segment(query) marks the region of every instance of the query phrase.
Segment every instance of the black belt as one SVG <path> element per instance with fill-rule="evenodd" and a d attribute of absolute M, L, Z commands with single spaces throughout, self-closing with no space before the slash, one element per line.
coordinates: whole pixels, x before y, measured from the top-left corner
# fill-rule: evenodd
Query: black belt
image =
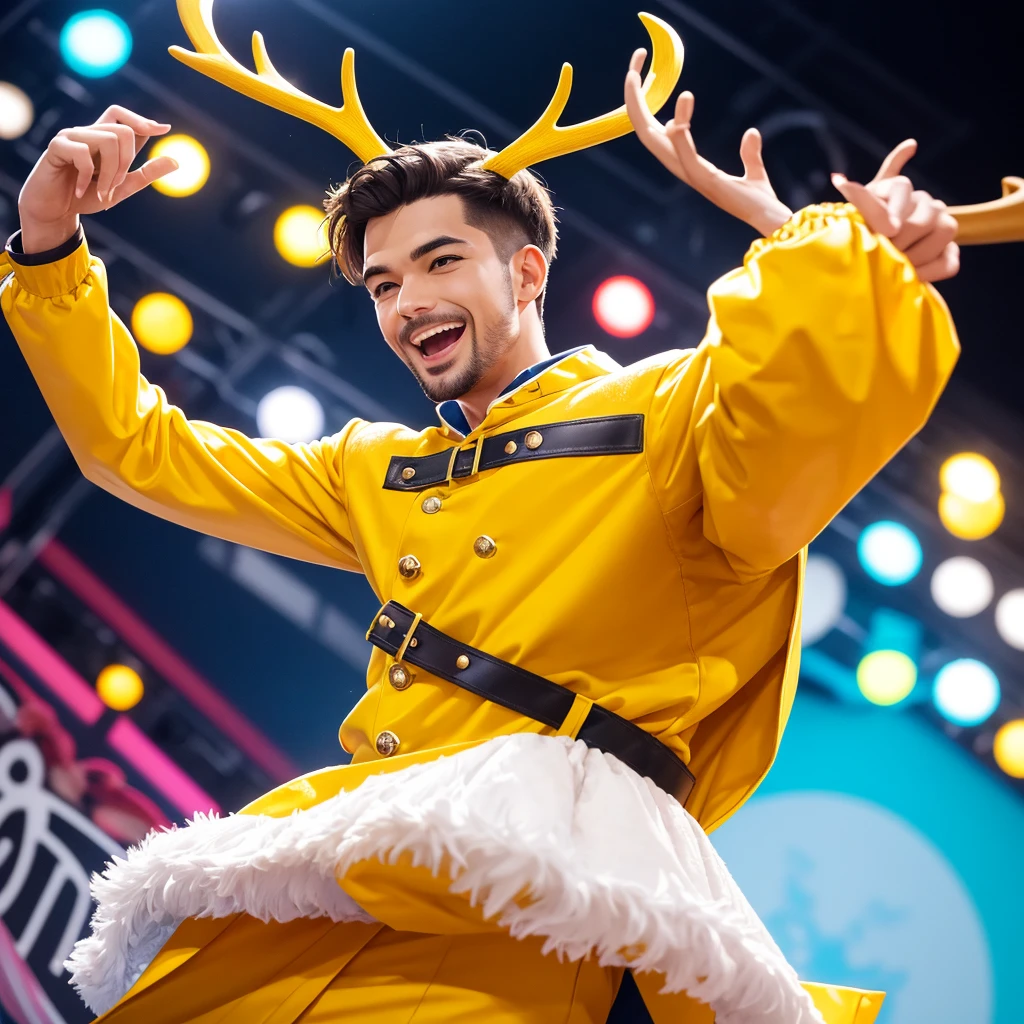
<path fill-rule="evenodd" d="M 468 447 L 458 446 L 428 456 L 393 456 L 390 460 L 383 487 L 390 490 L 415 491 L 442 483 L 450 479 L 470 476 L 478 472 L 514 463 L 552 458 L 639 453 L 643 451 L 644 414 L 624 414 L 535 425 L 505 432 L 471 442 Z"/>
<path fill-rule="evenodd" d="M 382 608 L 367 634 L 368 641 L 398 660 L 414 665 L 490 701 L 556 729 L 561 728 L 576 698 L 573 692 L 549 680 L 462 643 L 435 629 L 402 605 L 391 600 Z M 633 723 L 593 703 L 576 736 L 588 745 L 611 754 L 684 804 L 696 780 L 685 764 L 657 739 Z"/>

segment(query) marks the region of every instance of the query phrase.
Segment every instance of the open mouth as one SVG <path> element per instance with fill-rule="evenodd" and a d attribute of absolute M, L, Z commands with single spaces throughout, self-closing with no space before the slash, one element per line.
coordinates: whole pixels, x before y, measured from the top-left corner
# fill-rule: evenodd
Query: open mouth
<path fill-rule="evenodd" d="M 419 348 L 423 362 L 429 365 L 441 362 L 453 349 L 465 332 L 466 324 L 461 322 L 451 322 L 453 323 L 440 325 L 425 332 L 413 340 L 413 344 Z"/>

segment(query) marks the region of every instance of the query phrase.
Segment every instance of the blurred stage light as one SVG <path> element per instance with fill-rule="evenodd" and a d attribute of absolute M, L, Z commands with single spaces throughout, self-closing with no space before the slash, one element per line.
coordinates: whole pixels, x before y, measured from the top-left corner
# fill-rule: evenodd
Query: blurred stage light
<path fill-rule="evenodd" d="M 298 205 L 289 208 L 280 214 L 274 226 L 274 243 L 280 255 L 288 262 L 296 266 L 311 267 L 330 255 L 324 211 L 308 205 Z"/>
<path fill-rule="evenodd" d="M 943 491 L 973 503 L 983 503 L 993 498 L 1000 491 L 1000 479 L 998 471 L 991 461 L 977 453 L 961 453 L 946 460 L 940 470 L 940 483 Z"/>
<path fill-rule="evenodd" d="M 158 292 L 146 295 L 137 302 L 132 312 L 131 319 L 132 330 L 137 341 L 142 347 L 156 354 L 169 355 L 183 348 L 190 341 L 193 331 L 193 320 L 187 305 L 175 295 Z"/>
<path fill-rule="evenodd" d="M 151 187 L 165 195 L 178 198 L 192 195 L 201 189 L 208 180 L 210 172 L 210 160 L 207 152 L 200 142 L 193 137 L 183 134 L 175 134 L 161 138 L 155 142 L 149 153 L 148 159 L 154 159 L 161 156 L 170 156 L 179 164 L 178 169 L 156 180 Z"/>
<path fill-rule="evenodd" d="M 61 55 L 70 68 L 77 73 L 87 77 L 101 77 L 109 75 L 121 68 L 129 58 L 132 47 L 132 36 L 128 25 L 114 13 L 100 9 L 81 11 L 74 15 L 64 24 L 59 41 Z"/>
<path fill-rule="evenodd" d="M 859 559 L 866 572 L 876 581 L 888 586 L 898 586 L 906 583 L 915 577 L 921 568 L 923 553 L 919 540 L 911 530 L 902 524 L 892 521 L 880 521 L 870 525 L 863 530 L 858 540 L 857 549 Z"/>
<path fill-rule="evenodd" d="M 1002 522 L 1005 512 L 1005 503 L 1001 492 L 997 492 L 994 496 L 983 502 L 972 502 L 949 492 L 944 492 L 939 499 L 938 511 L 940 519 L 948 531 L 958 538 L 968 540 L 977 540 L 988 536 L 995 531 Z"/>
<path fill-rule="evenodd" d="M 828 633 L 842 616 L 845 608 L 847 588 L 843 571 L 833 559 L 819 554 L 810 554 L 807 561 L 804 592 L 801 642 L 803 646 L 814 644 Z"/>
<path fill-rule="evenodd" d="M 1017 719 L 1008 722 L 1001 726 L 995 736 L 993 747 L 993 754 L 997 764 L 1006 774 L 1014 778 L 1024 779 L 1024 719 Z"/>
<path fill-rule="evenodd" d="M 592 306 L 595 319 L 606 332 L 616 337 L 629 338 L 639 335 L 649 327 L 655 315 L 655 301 L 649 289 L 638 279 L 628 276 L 616 276 L 606 280 L 595 290 Z"/>
<path fill-rule="evenodd" d="M 954 724 L 962 726 L 975 726 L 986 720 L 998 707 L 1000 700 L 1000 687 L 997 677 L 987 665 L 974 659 L 964 658 L 950 662 L 937 673 L 934 683 L 933 698 L 936 707 L 943 716 Z"/>
<path fill-rule="evenodd" d="M 324 423 L 324 411 L 319 401 L 305 389 L 295 386 L 283 386 L 273 390 L 264 396 L 258 404 L 256 418 L 260 436 L 280 439 L 291 443 L 318 439 L 323 435 Z"/>
<path fill-rule="evenodd" d="M 991 603 L 994 592 L 993 579 L 988 569 L 976 559 L 963 556 L 948 558 L 936 568 L 931 579 L 931 594 L 937 606 L 948 615 L 963 618 L 978 614 Z"/>
<path fill-rule="evenodd" d="M 894 650 L 876 650 L 865 655 L 858 665 L 856 672 L 857 685 L 866 699 L 875 705 L 890 706 L 903 700 L 912 692 L 917 680 L 917 669 L 913 660 L 903 652 Z"/>
<path fill-rule="evenodd" d="M 1016 589 L 1008 592 L 1001 597 L 996 606 L 995 619 L 997 630 L 1004 641 L 1011 646 L 1019 650 L 1024 650 L 1024 589 Z"/>
<path fill-rule="evenodd" d="M 96 688 L 100 697 L 106 705 L 116 711 L 125 711 L 135 706 L 141 700 L 144 690 L 143 682 L 137 672 L 125 665 L 115 664 L 108 666 L 101 671 L 97 679 Z"/>
<path fill-rule="evenodd" d="M 34 109 L 30 97 L 21 89 L 9 82 L 0 81 L 0 139 L 9 141 L 19 138 L 28 131 L 34 119 Z"/>

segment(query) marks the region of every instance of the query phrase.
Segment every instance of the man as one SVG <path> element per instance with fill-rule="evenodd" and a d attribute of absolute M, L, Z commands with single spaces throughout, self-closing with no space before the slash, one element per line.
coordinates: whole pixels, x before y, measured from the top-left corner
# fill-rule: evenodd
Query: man
<path fill-rule="evenodd" d="M 110 1022 L 389 1021 L 602 1022 L 630 965 L 657 1020 L 871 1024 L 879 995 L 801 986 L 704 836 L 747 800 L 772 763 L 792 700 L 797 671 L 800 594 L 805 545 L 924 423 L 951 371 L 959 348 L 946 308 L 929 283 L 957 272 L 956 221 L 899 173 L 914 146 L 897 148 L 868 187 L 835 179 L 851 204 L 813 206 L 794 215 L 773 195 L 755 131 L 743 137 L 744 177 L 727 176 L 697 155 L 688 129 L 694 99 L 684 92 L 667 127 L 652 118 L 678 79 L 682 47 L 667 25 L 645 17 L 655 41 L 654 73 L 642 84 L 638 50 L 626 80 L 627 111 L 598 119 L 605 138 L 634 126 L 643 142 L 678 176 L 761 232 L 741 267 L 711 287 L 708 336 L 696 350 L 667 352 L 624 369 L 591 347 L 550 355 L 541 310 L 557 236 L 550 198 L 524 164 L 549 155 L 566 88 L 527 136 L 498 155 L 458 140 L 388 150 L 362 116 L 347 54 L 343 133 L 365 164 L 327 200 L 333 254 L 347 277 L 368 287 L 384 339 L 438 405 L 440 425 L 423 431 L 355 420 L 319 443 L 289 445 L 190 420 L 140 375 L 136 346 L 108 305 L 104 266 L 88 253 L 77 215 L 108 208 L 174 168 L 166 159 L 129 170 L 138 147 L 169 128 L 115 106 L 91 126 L 60 131 L 25 184 L 1 306 L 83 474 L 131 503 L 194 529 L 280 554 L 365 573 L 383 605 L 371 626 L 367 692 L 340 727 L 352 766 L 325 769 L 275 790 L 235 816 L 151 837 L 94 884 L 100 910 L 70 964 L 83 997 Z M 257 43 L 257 76 L 224 58 L 207 16 L 182 0 L 196 68 L 292 111 L 300 103 Z M 576 147 L 595 141 L 593 124 L 564 129 Z"/>

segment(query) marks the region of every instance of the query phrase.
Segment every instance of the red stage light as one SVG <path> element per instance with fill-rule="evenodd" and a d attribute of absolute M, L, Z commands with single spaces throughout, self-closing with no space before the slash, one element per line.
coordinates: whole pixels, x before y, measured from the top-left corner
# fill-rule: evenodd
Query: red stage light
<path fill-rule="evenodd" d="M 620 275 L 606 280 L 596 289 L 593 300 L 593 313 L 599 325 L 608 333 L 616 337 L 627 338 L 639 335 L 650 326 L 655 314 L 655 301 L 649 289 L 639 280 L 630 276 Z"/>

